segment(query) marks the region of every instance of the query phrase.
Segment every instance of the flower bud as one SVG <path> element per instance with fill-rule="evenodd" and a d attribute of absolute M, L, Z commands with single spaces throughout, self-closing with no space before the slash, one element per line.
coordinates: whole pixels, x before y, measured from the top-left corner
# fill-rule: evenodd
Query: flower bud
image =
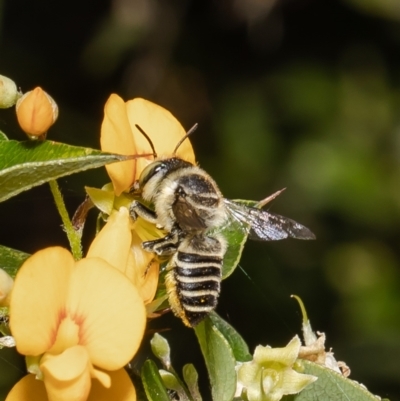
<path fill-rule="evenodd" d="M 24 132 L 28 135 L 30 139 L 43 139 L 43 137 L 47 131 L 56 120 L 58 116 L 58 107 L 54 100 L 44 91 L 39 86 L 33 90 L 24 94 L 17 102 L 16 107 L 17 118 L 20 126 Z"/>
<path fill-rule="evenodd" d="M 10 295 L 13 285 L 13 279 L 6 272 L 6 271 L 0 268 L 0 306 L 8 306 L 9 302 Z"/>
<path fill-rule="evenodd" d="M 161 377 L 164 384 L 167 388 L 168 389 L 174 390 L 178 392 L 182 392 L 184 393 L 182 386 L 177 379 L 175 375 L 165 370 L 161 369 L 159 371 Z"/>
<path fill-rule="evenodd" d="M 13 106 L 17 101 L 20 95 L 20 94 L 14 81 L 7 77 L 0 75 L 0 108 L 9 108 Z"/>
<path fill-rule="evenodd" d="M 152 350 L 155 356 L 160 359 L 160 360 L 167 369 L 169 369 L 171 365 L 170 356 L 170 348 L 168 343 L 166 339 L 157 333 L 156 332 L 150 342 Z"/>

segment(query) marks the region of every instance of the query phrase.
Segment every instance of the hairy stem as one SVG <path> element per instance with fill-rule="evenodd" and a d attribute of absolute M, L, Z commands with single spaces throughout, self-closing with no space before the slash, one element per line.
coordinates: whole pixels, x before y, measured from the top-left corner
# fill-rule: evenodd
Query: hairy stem
<path fill-rule="evenodd" d="M 50 180 L 49 183 L 52 194 L 55 201 L 56 206 L 62 220 L 64 230 L 65 230 L 69 243 L 70 243 L 71 251 L 76 261 L 82 258 L 81 237 L 81 233 L 74 229 L 71 221 L 67 211 L 65 205 L 60 189 L 56 180 Z"/>

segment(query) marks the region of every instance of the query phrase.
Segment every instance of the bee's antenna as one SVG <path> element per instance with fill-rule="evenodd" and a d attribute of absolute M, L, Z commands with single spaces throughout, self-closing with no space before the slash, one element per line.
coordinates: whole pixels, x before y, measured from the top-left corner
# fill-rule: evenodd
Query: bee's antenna
<path fill-rule="evenodd" d="M 150 138 L 139 125 L 135 124 L 136 127 L 139 131 L 147 140 L 150 145 L 153 152 L 154 159 L 155 158 L 157 158 L 157 154 L 154 147 L 153 143 Z"/>
<path fill-rule="evenodd" d="M 198 123 L 195 123 L 192 128 L 189 129 L 189 130 L 184 137 L 182 137 L 180 141 L 178 143 L 174 150 L 173 155 L 175 155 L 177 151 L 184 141 L 198 128 Z"/>

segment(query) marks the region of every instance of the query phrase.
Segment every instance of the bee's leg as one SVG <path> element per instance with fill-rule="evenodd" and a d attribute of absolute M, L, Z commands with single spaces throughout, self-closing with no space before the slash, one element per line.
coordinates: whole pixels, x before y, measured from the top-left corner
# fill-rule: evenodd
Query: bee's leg
<path fill-rule="evenodd" d="M 155 240 L 143 242 L 142 245 L 143 249 L 149 252 L 157 254 L 159 256 L 167 256 L 171 255 L 175 253 L 181 241 L 181 238 L 183 234 L 181 230 L 175 227 L 169 234 L 162 238 Z"/>
<path fill-rule="evenodd" d="M 157 216 L 155 212 L 143 205 L 139 202 L 137 201 L 133 201 L 130 206 L 129 209 L 130 215 L 133 220 L 136 220 L 138 216 L 151 223 L 157 225 Z"/>

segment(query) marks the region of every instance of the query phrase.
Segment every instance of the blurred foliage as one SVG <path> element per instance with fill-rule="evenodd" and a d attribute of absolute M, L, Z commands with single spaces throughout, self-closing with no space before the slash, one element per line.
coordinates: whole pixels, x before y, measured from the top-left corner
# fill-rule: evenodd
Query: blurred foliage
<path fill-rule="evenodd" d="M 352 367 L 352 377 L 364 383 L 371 391 L 399 401 L 400 314 L 400 113 L 400 6 L 398 0 L 229 0 L 177 1 L 146 0 L 58 1 L 0 0 L 0 72 L 13 78 L 24 91 L 40 85 L 54 97 L 60 108 L 60 117 L 48 138 L 97 148 L 103 104 L 111 92 L 117 92 L 126 99 L 141 96 L 165 106 L 189 129 L 196 121 L 200 126 L 193 139 L 199 163 L 216 179 L 225 195 L 230 198 L 260 199 L 283 187 L 289 188 L 270 207 L 272 211 L 292 218 L 311 228 L 319 238 L 313 243 L 291 241 L 267 244 L 248 244 L 241 264 L 249 280 L 239 270 L 224 283 L 218 312 L 234 326 L 249 343 L 251 351 L 258 343 L 282 347 L 300 328 L 300 319 L 296 304 L 288 296 L 293 293 L 302 296 L 314 328 L 325 332 L 337 358 Z M 30 253 L 44 246 L 66 243 L 47 187 L 33 190 L 35 201 L 23 194 L 1 205 L 2 226 L 0 243 Z M 170 315 L 153 322 L 151 329 L 174 328 L 166 333 L 174 350 L 193 346 L 193 355 L 175 355 L 182 365 L 201 357 L 192 334 Z M 83 185 L 100 186 L 108 180 L 103 171 L 95 171 L 62 181 L 71 213 L 83 198 Z M 0 114 L 0 129 L 13 139 L 23 139 L 23 133 L 17 128 L 12 110 Z M 200 384 L 207 388 L 204 370 L 200 375 Z M 174 333 L 178 330 L 185 334 L 185 340 Z"/>

